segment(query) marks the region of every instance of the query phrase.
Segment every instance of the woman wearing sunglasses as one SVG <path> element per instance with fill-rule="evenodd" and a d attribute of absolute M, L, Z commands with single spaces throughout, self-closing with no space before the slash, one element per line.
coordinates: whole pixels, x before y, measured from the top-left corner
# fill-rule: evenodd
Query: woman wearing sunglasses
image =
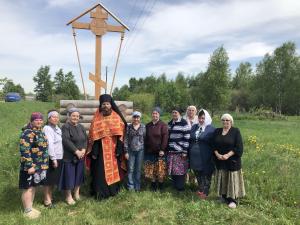
<path fill-rule="evenodd" d="M 232 116 L 229 114 L 223 114 L 221 118 L 223 126 L 222 128 L 217 128 L 214 133 L 213 140 L 213 151 L 216 157 L 216 164 L 217 170 L 216 174 L 217 184 L 217 191 L 220 196 L 222 201 L 228 204 L 229 208 L 236 208 L 237 204 L 237 199 L 245 196 L 245 191 L 243 178 L 242 171 L 241 159 L 243 152 L 243 143 L 242 139 L 241 134 L 238 128 L 233 127 L 234 122 Z"/>

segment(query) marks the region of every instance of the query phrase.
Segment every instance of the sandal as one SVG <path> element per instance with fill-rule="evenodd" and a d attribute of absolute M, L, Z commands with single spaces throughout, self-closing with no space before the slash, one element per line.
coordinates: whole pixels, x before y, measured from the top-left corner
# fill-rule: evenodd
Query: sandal
<path fill-rule="evenodd" d="M 44 207 L 51 209 L 55 208 L 55 205 L 51 203 L 48 204 L 44 203 L 44 205 L 43 203 Z"/>
<path fill-rule="evenodd" d="M 80 195 L 77 196 L 76 194 L 74 197 L 76 201 L 80 201 L 81 199 Z"/>
<path fill-rule="evenodd" d="M 69 205 L 75 205 L 76 203 L 73 199 L 71 200 L 66 200 L 66 203 Z"/>

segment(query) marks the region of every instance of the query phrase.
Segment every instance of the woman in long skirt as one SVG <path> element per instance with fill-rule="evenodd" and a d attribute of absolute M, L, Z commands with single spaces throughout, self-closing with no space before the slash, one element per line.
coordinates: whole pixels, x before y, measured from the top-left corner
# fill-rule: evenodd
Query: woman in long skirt
<path fill-rule="evenodd" d="M 217 182 L 217 191 L 223 200 L 227 203 L 230 208 L 236 208 L 237 204 L 237 199 L 245 196 L 245 190 L 243 177 L 242 170 L 241 158 L 243 153 L 243 143 L 241 134 L 238 128 L 233 127 L 234 122 L 232 116 L 229 114 L 223 114 L 221 118 L 223 126 L 222 128 L 217 128 L 214 133 L 213 140 L 213 149 L 216 159 L 216 163 L 217 171 L 216 176 Z"/>

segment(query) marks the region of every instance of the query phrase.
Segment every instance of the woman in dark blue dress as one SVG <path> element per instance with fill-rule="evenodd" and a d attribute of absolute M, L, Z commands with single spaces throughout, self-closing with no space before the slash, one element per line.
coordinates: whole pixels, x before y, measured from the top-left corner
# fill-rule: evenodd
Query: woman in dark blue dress
<path fill-rule="evenodd" d="M 192 126 L 191 131 L 191 135 L 189 153 L 190 167 L 194 172 L 196 176 L 198 184 L 198 188 L 197 195 L 202 199 L 206 199 L 209 193 L 210 186 L 211 182 L 211 178 L 214 170 L 213 155 L 211 144 L 211 139 L 213 135 L 215 128 L 211 124 L 212 120 L 209 114 L 206 110 L 202 109 L 199 112 L 198 117 L 199 123 Z"/>

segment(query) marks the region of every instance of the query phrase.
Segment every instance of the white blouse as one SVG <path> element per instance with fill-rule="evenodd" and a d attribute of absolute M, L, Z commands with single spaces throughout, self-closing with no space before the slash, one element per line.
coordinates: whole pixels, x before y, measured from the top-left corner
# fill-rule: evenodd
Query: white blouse
<path fill-rule="evenodd" d="M 61 129 L 57 126 L 46 125 L 43 129 L 43 131 L 45 134 L 48 140 L 48 153 L 51 160 L 63 159 L 63 151 L 62 138 L 62 134 Z"/>

